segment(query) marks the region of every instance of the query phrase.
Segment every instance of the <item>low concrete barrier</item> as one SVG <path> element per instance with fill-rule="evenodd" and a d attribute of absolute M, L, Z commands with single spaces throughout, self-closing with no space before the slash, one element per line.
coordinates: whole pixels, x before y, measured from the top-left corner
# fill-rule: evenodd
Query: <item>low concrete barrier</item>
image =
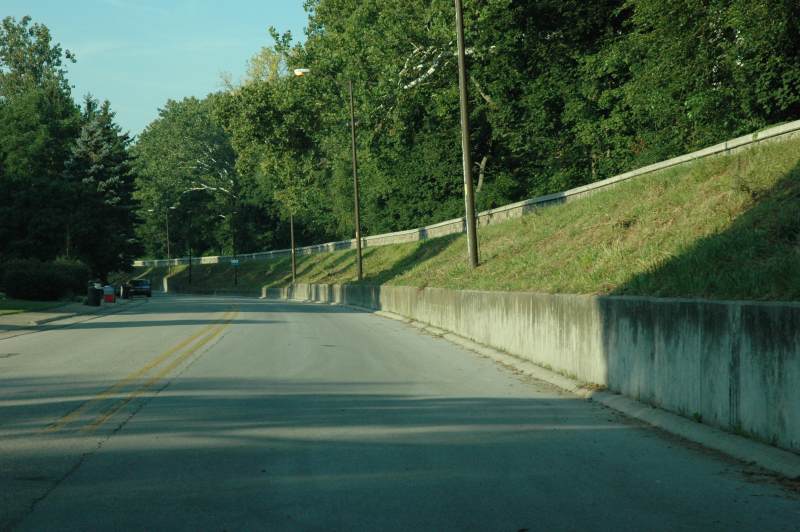
<path fill-rule="evenodd" d="M 266 288 L 235 287 L 212 289 L 200 288 L 187 283 L 179 283 L 165 276 L 162 280 L 162 293 L 202 295 L 221 296 L 266 297 Z"/>
<path fill-rule="evenodd" d="M 477 222 L 481 227 L 521 216 L 540 208 L 561 204 L 583 197 L 625 181 L 682 164 L 711 156 L 729 154 L 760 143 L 794 138 L 800 135 L 800 121 L 794 121 L 723 142 L 707 148 L 637 169 L 600 181 L 592 183 L 565 191 L 525 200 L 478 213 Z M 461 217 L 418 228 L 364 237 L 362 241 L 362 247 L 372 247 L 411 242 L 466 232 L 464 218 Z M 192 257 L 192 264 L 208 264 L 227 263 L 235 258 L 241 261 L 268 260 L 289 255 L 292 252 L 288 249 L 228 256 Z M 356 240 L 352 239 L 296 248 L 296 254 L 302 255 L 356 248 Z M 135 267 L 162 267 L 189 263 L 189 258 L 174 258 L 176 259 L 142 260 L 133 261 Z"/>
<path fill-rule="evenodd" d="M 385 310 L 456 333 L 461 336 L 504 351 L 579 380 L 602 386 L 630 397 L 728 431 L 741 433 L 800 454 L 800 303 L 771 303 L 540 294 L 468 291 L 415 287 L 299 284 L 292 287 L 262 290 L 262 297 L 348 304 L 374 310 Z"/>

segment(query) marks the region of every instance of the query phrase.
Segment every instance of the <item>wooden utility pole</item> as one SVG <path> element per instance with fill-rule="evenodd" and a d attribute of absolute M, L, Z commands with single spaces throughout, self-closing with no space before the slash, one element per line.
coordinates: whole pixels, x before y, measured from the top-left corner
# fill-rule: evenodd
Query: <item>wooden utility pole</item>
<path fill-rule="evenodd" d="M 356 259 L 357 273 L 357 278 L 360 282 L 363 276 L 362 257 L 362 247 L 360 221 L 359 198 L 359 186 L 357 166 L 356 131 L 354 109 L 353 86 L 352 80 L 348 80 L 349 94 L 349 105 L 350 111 L 351 133 L 352 167 L 354 190 L 354 207 L 355 229 L 355 234 L 357 255 Z"/>
<path fill-rule="evenodd" d="M 457 38 L 458 52 L 458 64 L 461 126 L 463 170 L 464 178 L 465 212 L 465 217 L 468 247 L 468 259 L 471 267 L 478 267 L 478 247 L 476 230 L 475 207 L 472 170 L 468 99 L 467 74 L 464 39 L 462 0 L 455 0 Z"/>

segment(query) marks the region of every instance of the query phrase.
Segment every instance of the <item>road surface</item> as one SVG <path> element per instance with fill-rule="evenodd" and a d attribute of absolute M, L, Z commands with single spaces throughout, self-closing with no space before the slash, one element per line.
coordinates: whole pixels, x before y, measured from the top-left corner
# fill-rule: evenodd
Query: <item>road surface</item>
<path fill-rule="evenodd" d="M 159 296 L 130 306 L 118 314 L 0 341 L 0 530 L 541 530 L 800 530 L 800 498 L 797 491 L 747 466 L 638 424 L 601 407 L 514 373 L 489 360 L 403 324 L 351 309 L 322 305 L 267 302 L 243 298 Z"/>

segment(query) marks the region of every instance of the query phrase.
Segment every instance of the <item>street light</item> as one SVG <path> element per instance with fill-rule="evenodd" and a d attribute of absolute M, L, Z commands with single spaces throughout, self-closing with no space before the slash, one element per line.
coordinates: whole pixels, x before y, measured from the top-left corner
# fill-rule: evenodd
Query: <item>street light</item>
<path fill-rule="evenodd" d="M 193 262 L 193 239 L 194 233 L 192 232 L 193 220 L 193 211 L 189 208 L 188 213 L 189 222 L 188 231 L 189 236 L 187 240 L 188 258 L 188 281 L 190 285 L 192 284 Z M 183 190 L 174 205 L 169 208 L 175 211 L 186 194 L 193 192 L 201 192 L 206 189 L 190 188 L 189 189 Z M 233 258 L 236 259 L 236 253 L 235 236 L 232 224 L 231 225 L 231 234 Z M 216 215 L 223 220 L 226 220 L 227 216 L 220 214 Z M 238 284 L 236 274 L 234 277 L 234 285 Z M 233 211 L 229 214 L 232 216 L 238 212 Z"/>
<path fill-rule="evenodd" d="M 169 218 L 169 210 L 175 210 L 176 208 L 174 205 L 170 207 L 165 211 L 166 240 L 166 246 L 168 265 L 168 272 L 171 273 L 171 260 L 170 241 Z M 156 209 L 147 209 L 147 212 L 151 213 L 155 213 Z"/>
<path fill-rule="evenodd" d="M 167 241 L 168 270 L 168 272 L 171 276 L 172 270 L 171 258 L 170 249 L 169 224 L 169 211 L 173 210 L 177 210 L 177 207 L 174 205 L 169 207 L 165 212 L 166 223 Z"/>
<path fill-rule="evenodd" d="M 291 264 L 292 284 L 295 284 L 296 280 L 296 256 L 295 247 L 296 249 L 295 241 L 293 219 L 293 213 L 290 208 L 290 233 L 291 255 Z"/>
<path fill-rule="evenodd" d="M 354 108 L 353 85 L 352 79 L 348 80 L 351 135 L 352 171 L 353 175 L 354 197 L 354 205 L 355 233 L 357 257 L 356 259 L 357 275 L 357 280 L 361 281 L 363 277 L 362 245 L 360 219 L 360 201 L 357 158 L 355 121 Z M 310 68 L 295 68 L 294 75 L 298 77 L 302 77 L 311 72 Z M 295 247 L 292 243 L 293 253 Z"/>
<path fill-rule="evenodd" d="M 193 267 L 192 256 L 193 258 L 192 236 L 193 236 L 191 227 L 192 225 L 192 213 L 190 209 L 188 213 L 189 217 L 188 238 L 186 243 L 187 247 L 188 255 L 188 284 L 191 285 L 192 283 Z M 178 205 L 180 202 L 182 196 L 178 198 L 178 199 L 174 205 L 169 207 L 169 210 L 178 210 Z M 183 220 L 185 215 L 180 218 Z"/>
<path fill-rule="evenodd" d="M 462 0 L 455 0 L 457 42 L 458 50 L 458 65 L 462 151 L 465 203 L 465 217 L 468 246 L 468 257 L 470 266 L 474 268 L 478 266 L 478 247 L 476 231 L 475 206 L 473 187 L 468 104 L 468 93 L 463 24 L 463 13 Z"/>

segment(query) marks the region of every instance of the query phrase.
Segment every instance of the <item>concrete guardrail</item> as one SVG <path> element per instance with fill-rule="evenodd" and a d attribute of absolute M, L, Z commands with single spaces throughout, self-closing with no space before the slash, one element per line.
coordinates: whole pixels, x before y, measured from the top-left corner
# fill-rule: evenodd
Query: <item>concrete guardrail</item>
<path fill-rule="evenodd" d="M 800 135 L 800 120 L 798 120 L 723 142 L 701 150 L 650 165 L 600 181 L 561 192 L 538 197 L 480 212 L 477 218 L 477 224 L 483 226 L 522 216 L 536 209 L 560 204 L 580 198 L 622 182 L 675 166 L 711 156 L 732 153 L 755 144 L 780 138 L 785 139 Z M 362 247 L 373 247 L 417 241 L 465 232 L 464 217 L 444 221 L 423 227 L 395 232 L 362 237 Z M 192 257 L 191 262 L 195 264 L 209 264 L 228 263 L 233 259 L 244 261 L 268 260 L 289 255 L 290 249 L 268 251 L 225 256 Z M 356 239 L 346 240 L 296 248 L 296 254 L 300 256 L 356 248 Z M 184 257 L 175 259 L 139 260 L 133 262 L 135 267 L 160 267 L 172 265 L 189 264 L 189 258 Z"/>

